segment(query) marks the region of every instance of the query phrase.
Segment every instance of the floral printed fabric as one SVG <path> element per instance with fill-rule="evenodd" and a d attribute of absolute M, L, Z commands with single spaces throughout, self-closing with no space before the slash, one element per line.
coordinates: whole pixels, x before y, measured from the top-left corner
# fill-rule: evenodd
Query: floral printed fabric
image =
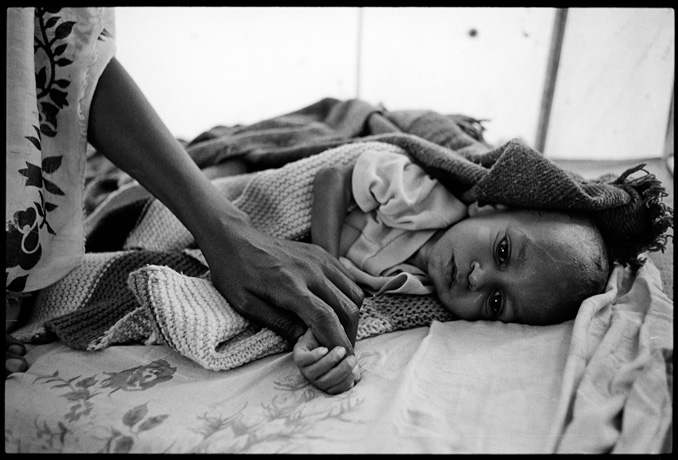
<path fill-rule="evenodd" d="M 5 451 L 11 453 L 305 453 L 338 454 L 381 453 L 419 454 L 658 453 L 671 450 L 672 404 L 673 303 L 661 290 L 660 274 L 651 259 L 638 270 L 616 266 L 605 293 L 586 300 L 575 320 L 551 326 L 535 326 L 487 321 L 432 321 L 430 326 L 392 332 L 357 341 L 355 347 L 362 380 L 348 391 L 332 397 L 310 385 L 293 363 L 292 353 L 283 353 L 257 360 L 232 371 L 216 372 L 205 369 L 166 346 L 130 345 L 89 353 L 68 349 L 62 341 L 33 347 L 27 356 L 31 366 L 26 373 L 14 373 L 5 381 Z"/>
<path fill-rule="evenodd" d="M 99 8 L 9 8 L 7 16 L 6 145 L 6 292 L 28 292 L 38 290 L 55 282 L 79 264 L 84 252 L 82 197 L 87 147 L 87 127 L 90 105 L 98 79 L 115 52 L 114 33 L 114 18 L 112 10 Z"/>

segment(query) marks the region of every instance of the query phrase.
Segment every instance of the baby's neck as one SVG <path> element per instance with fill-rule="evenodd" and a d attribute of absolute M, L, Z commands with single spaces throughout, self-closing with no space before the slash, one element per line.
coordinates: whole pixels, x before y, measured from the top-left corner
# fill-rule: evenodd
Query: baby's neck
<path fill-rule="evenodd" d="M 411 257 L 406 260 L 406 262 L 417 267 L 422 270 L 426 272 L 428 271 L 428 262 L 432 251 L 435 245 L 440 238 L 443 234 L 445 230 L 439 230 L 420 247 Z"/>

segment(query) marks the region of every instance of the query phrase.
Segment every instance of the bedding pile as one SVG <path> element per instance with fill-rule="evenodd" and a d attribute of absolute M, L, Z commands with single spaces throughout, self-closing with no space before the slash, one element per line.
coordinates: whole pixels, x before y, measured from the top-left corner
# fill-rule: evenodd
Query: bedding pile
<path fill-rule="evenodd" d="M 467 203 L 475 201 L 591 213 L 613 241 L 612 252 L 617 262 L 605 292 L 584 301 L 575 320 L 548 327 L 456 320 L 431 296 L 390 295 L 366 298 L 361 311 L 356 349 L 364 379 L 350 391 L 333 398 L 310 386 L 293 365 L 290 354 L 271 355 L 292 349 L 281 337 L 242 318 L 212 286 L 207 265 L 189 232 L 163 205 L 134 183 L 106 195 L 86 223 L 87 251 L 83 264 L 61 281 L 39 293 L 26 324 L 14 333 L 20 340 L 42 342 L 47 335 L 64 343 L 36 346 L 38 358 L 26 374 L 13 375 L 7 382 L 6 451 L 213 452 L 632 452 L 655 453 L 666 449 L 672 418 L 673 303 L 662 290 L 661 276 L 646 252 L 666 246 L 665 231 L 672 226 L 672 211 L 661 202 L 663 190 L 650 174 L 633 179 L 635 168 L 618 177 L 585 182 L 515 139 L 495 149 L 483 141 L 481 123 L 462 115 L 445 116 L 429 111 L 391 111 L 356 100 L 325 99 L 304 109 L 252 125 L 213 128 L 185 146 L 202 169 L 236 158 L 245 162 L 247 173 L 213 179 L 214 184 L 263 231 L 282 238 L 308 242 L 313 178 L 317 169 L 330 164 L 351 164 L 365 148 L 407 153 Z M 110 347 L 122 343 L 165 344 L 169 347 Z M 101 355 L 76 350 L 105 350 Z M 235 369 L 224 374 L 207 370 Z M 29 409 L 23 401 L 35 401 Z"/>
<path fill-rule="evenodd" d="M 377 149 L 407 153 L 467 203 L 476 201 L 528 207 L 591 211 L 606 233 L 619 231 L 621 219 L 627 232 L 617 238 L 624 244 L 612 247 L 614 254 L 622 254 L 621 262 L 629 263 L 629 240 L 636 250 L 661 247 L 658 237 L 672 222 L 672 211 L 660 203 L 661 189 L 648 175 L 636 181 L 625 180 L 628 173 L 611 182 L 589 182 L 567 172 L 516 139 L 494 150 L 482 140 L 482 125 L 465 115 L 445 116 L 429 111 L 386 111 L 357 100 L 345 101 L 326 99 L 299 111 L 242 128 L 217 128 L 199 137 L 186 147 L 199 166 L 215 164 L 227 158 L 242 157 L 253 171 L 246 174 L 213 181 L 237 207 L 249 214 L 255 227 L 277 237 L 302 241 L 309 235 L 313 177 L 320 167 L 335 163 L 351 164 L 364 150 Z M 115 206 L 106 201 L 90 218 L 85 262 L 61 281 L 39 293 L 29 324 L 14 334 L 27 342 L 45 329 L 73 348 L 94 350 L 122 342 L 164 343 L 209 369 L 229 369 L 290 347 L 281 337 L 242 318 L 210 284 L 207 266 L 188 231 L 158 200 L 148 197 Z M 366 299 L 362 309 L 358 338 L 429 324 L 431 320 L 453 319 L 433 297 L 390 296 Z M 654 212 L 653 221 L 638 213 L 638 207 Z"/>
<path fill-rule="evenodd" d="M 74 350 L 59 342 L 30 347 L 28 372 L 13 374 L 5 383 L 5 452 L 30 453 L 375 453 L 646 453 L 671 452 L 673 305 L 662 292 L 658 271 L 651 260 L 637 271 L 617 265 L 604 294 L 590 298 L 583 304 L 576 320 L 546 327 L 486 321 L 433 321 L 431 325 L 373 336 L 356 342 L 355 351 L 363 377 L 359 384 L 343 394 L 331 396 L 312 386 L 294 364 L 291 353 L 275 354 L 226 372 L 211 372 L 165 346 L 113 346 L 96 353 Z"/>

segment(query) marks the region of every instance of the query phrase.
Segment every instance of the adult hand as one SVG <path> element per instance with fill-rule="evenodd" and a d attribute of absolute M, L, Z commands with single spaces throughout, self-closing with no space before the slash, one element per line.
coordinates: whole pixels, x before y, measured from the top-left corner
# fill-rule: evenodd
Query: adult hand
<path fill-rule="evenodd" d="M 214 238 L 212 243 L 203 243 L 201 247 L 210 266 L 212 281 L 217 288 L 237 311 L 254 322 L 266 326 L 293 343 L 310 327 L 321 344 L 329 348 L 344 347 L 351 356 L 357 332 L 359 309 L 363 300 L 363 292 L 351 279 L 340 262 L 318 246 L 275 238 L 249 227 L 238 232 L 230 228 L 226 232 L 230 237 Z"/>
<path fill-rule="evenodd" d="M 266 326 L 293 342 L 309 327 L 325 347 L 343 346 L 351 355 L 356 335 L 359 311 L 363 296 L 361 291 L 350 279 L 339 262 L 319 247 L 275 238 L 256 230 L 247 216 L 221 195 L 169 131 L 143 94 L 115 57 L 102 73 L 93 96 L 88 128 L 88 140 L 99 151 L 134 178 L 169 208 L 193 235 L 209 264 L 214 285 L 237 311 L 254 322 Z"/>

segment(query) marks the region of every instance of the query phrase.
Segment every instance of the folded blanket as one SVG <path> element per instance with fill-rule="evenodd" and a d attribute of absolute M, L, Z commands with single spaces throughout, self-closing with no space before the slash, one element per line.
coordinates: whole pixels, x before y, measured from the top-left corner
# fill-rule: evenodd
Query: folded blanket
<path fill-rule="evenodd" d="M 303 240 L 309 236 L 313 177 L 320 167 L 331 164 L 351 164 L 364 149 L 378 148 L 407 153 L 467 203 L 478 201 L 536 208 L 589 212 L 611 243 L 611 252 L 619 262 L 633 264 L 641 250 L 663 248 L 663 233 L 672 223 L 672 211 L 661 202 L 663 189 L 651 175 L 629 181 L 630 171 L 613 182 L 587 181 L 565 171 L 518 140 L 493 149 L 482 141 L 482 128 L 469 117 L 440 115 L 429 111 L 391 111 L 371 109 L 359 101 L 324 100 L 308 108 L 249 127 L 226 130 L 218 128 L 187 146 L 197 163 L 206 164 L 236 155 L 248 162 L 251 174 L 214 180 L 215 185 L 264 232 L 286 239 Z M 197 250 L 185 250 L 194 244 L 191 234 L 160 202 L 147 197 L 97 214 L 96 223 L 89 222 L 88 251 L 110 251 L 87 253 L 85 263 L 63 280 L 38 294 L 31 322 L 16 334 L 25 341 L 44 327 L 71 346 L 82 349 L 95 349 L 132 340 L 167 344 L 209 369 L 228 369 L 257 358 L 290 348 L 280 337 L 241 318 L 209 282 L 206 264 Z M 366 299 L 361 312 L 358 337 L 427 324 L 433 319 L 448 320 L 453 318 L 432 296 L 393 296 Z M 186 261 L 190 258 L 202 264 L 198 269 Z M 108 269 L 91 269 L 98 264 Z"/>

